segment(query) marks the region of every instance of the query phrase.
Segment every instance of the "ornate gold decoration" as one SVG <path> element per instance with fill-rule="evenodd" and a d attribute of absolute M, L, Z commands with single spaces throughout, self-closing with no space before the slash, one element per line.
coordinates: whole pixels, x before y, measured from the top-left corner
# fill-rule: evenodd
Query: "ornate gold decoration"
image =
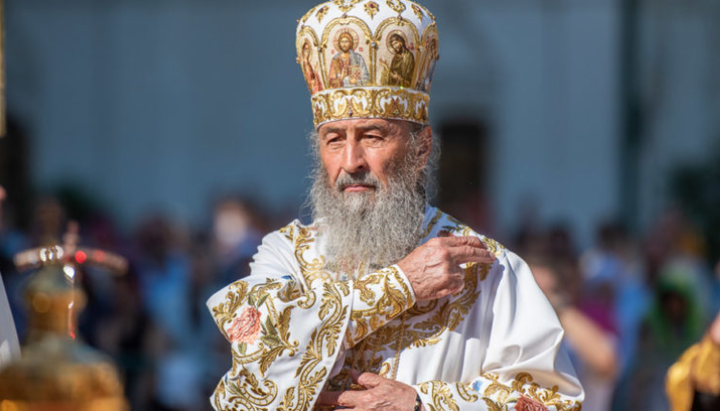
<path fill-rule="evenodd" d="M 363 0 L 333 0 L 333 3 L 335 3 L 341 11 L 346 12 L 350 11 L 351 9 L 355 7 L 356 4 L 362 1 Z"/>
<path fill-rule="evenodd" d="M 264 306 L 267 311 L 267 316 L 261 324 L 262 332 L 255 351 L 248 353 L 249 345 L 245 342 L 240 343 L 231 350 L 233 361 L 232 375 L 236 374 L 242 365 L 259 361 L 260 376 L 264 378 L 264 374 L 273 362 L 287 350 L 290 356 L 295 355 L 299 342 L 290 340 L 289 328 L 292 306 L 285 308 L 281 313 L 277 312 L 269 292 L 282 289 L 291 290 L 295 288 L 295 282 L 289 282 L 284 284 L 277 282 L 270 282 L 258 285 L 249 290 L 246 282 L 238 281 L 229 287 L 225 302 L 212 308 L 212 314 L 221 331 L 228 340 L 233 342 L 226 330 L 227 325 L 232 323 L 236 318 L 241 307 L 246 305 L 257 308 Z M 301 293 L 277 292 L 278 297 L 286 302 L 302 299 L 309 300 L 315 300 L 312 291 L 302 295 Z M 238 376 L 243 376 L 242 372 Z"/>
<path fill-rule="evenodd" d="M 320 310 L 319 314 L 323 323 L 320 329 L 316 329 L 311 335 L 311 339 L 301 360 L 301 364 L 295 375 L 299 379 L 297 387 L 291 387 L 286 392 L 278 410 L 282 411 L 297 410 L 309 410 L 311 399 L 319 392 L 320 384 L 324 381 L 328 371 L 324 368 L 316 369 L 325 356 L 333 356 L 338 346 L 339 340 L 342 334 L 342 325 L 347 315 L 347 307 L 343 307 L 341 293 L 347 296 L 351 290 L 334 287 L 327 282 L 324 287 Z"/>
<path fill-rule="evenodd" d="M 373 19 L 375 15 L 379 12 L 379 5 L 373 1 L 370 1 L 364 5 L 364 9 L 367 14 Z"/>
<path fill-rule="evenodd" d="M 427 30 L 433 23 L 421 16 L 430 14 L 409 0 L 386 0 L 387 8 L 376 1 L 365 1 L 362 7 L 357 7 L 361 0 L 334 0 L 325 3 L 314 11 L 316 18 L 303 17 L 297 28 L 297 53 L 311 94 L 314 123 L 317 128 L 326 122 L 356 118 L 379 118 L 404 120 L 424 124 L 428 123 L 429 92 L 437 54 L 437 29 Z M 340 30 L 350 33 L 354 39 L 352 48 L 343 51 L 333 44 Z M 397 34 L 405 40 L 404 51 L 388 41 L 391 34 Z M 301 48 L 308 40 L 316 45 L 308 58 L 308 48 Z M 410 10 L 418 16 L 418 20 L 402 15 Z M 432 41 L 433 47 L 423 47 L 424 42 Z M 313 72 L 306 61 L 312 61 Z M 323 87 L 319 86 L 318 78 L 322 79 Z M 421 39 L 419 33 L 429 33 Z M 326 14 L 334 17 L 325 19 Z M 313 39 L 320 37 L 319 43 Z"/>
<path fill-rule="evenodd" d="M 320 256 L 309 261 L 305 258 L 305 253 L 310 250 L 315 240 L 312 233 L 312 228 L 292 224 L 280 230 L 292 243 L 295 257 L 300 267 L 302 277 L 305 281 L 307 287 L 311 287 L 315 281 L 325 282 L 332 279 L 331 274 L 324 270 L 325 261 L 324 257 Z"/>
<path fill-rule="evenodd" d="M 424 404 L 430 411 L 443 410 L 460 411 L 457 403 L 453 397 L 449 384 L 441 381 L 429 381 L 419 385 L 420 390 L 423 394 L 430 395 L 432 399 L 432 404 Z"/>
<path fill-rule="evenodd" d="M 351 318 L 357 326 L 357 331 L 349 339 L 350 345 L 355 345 L 357 341 L 379 328 L 385 323 L 401 314 L 407 309 L 412 298 L 412 293 L 401 278 L 399 273 L 393 266 L 374 273 L 368 274 L 355 281 L 355 289 L 360 292 L 360 299 L 371 307 L 367 310 L 357 309 L 352 311 Z M 381 298 L 377 298 L 374 292 L 370 289 L 370 285 L 380 285 Z M 401 289 L 395 288 L 394 284 L 401 284 Z M 389 282 L 390 277 L 395 281 Z"/>
<path fill-rule="evenodd" d="M 324 122 L 353 118 L 380 118 L 404 120 L 427 124 L 428 116 L 429 95 L 408 89 L 391 90 L 384 88 L 356 88 L 354 89 L 337 89 L 320 92 L 312 96 L 312 106 L 314 107 L 316 128 Z"/>
<path fill-rule="evenodd" d="M 318 10 L 316 14 L 316 19 L 317 17 L 318 22 L 322 22 L 323 19 L 329 10 L 329 8 L 328 6 L 324 6 Z"/>
<path fill-rule="evenodd" d="M 413 4 L 412 3 L 411 8 L 415 14 L 418 18 L 418 19 L 422 20 L 424 16 L 423 11 L 417 4 Z"/>
<path fill-rule="evenodd" d="M 387 5 L 393 10 L 399 14 L 402 14 L 405 10 L 406 8 L 405 3 L 399 0 L 386 0 Z"/>
<path fill-rule="evenodd" d="M 485 389 L 483 393 L 483 399 L 490 409 L 507 410 L 507 404 L 517 402 L 519 398 L 518 394 L 522 395 L 539 402 L 545 405 L 554 407 L 556 411 L 580 411 L 581 407 L 581 402 L 564 399 L 558 392 L 558 386 L 547 389 L 540 387 L 529 373 L 519 373 L 508 385 L 500 382 L 498 376 L 491 373 L 483 374 L 483 377 L 491 382 Z"/>
<path fill-rule="evenodd" d="M 479 400 L 479 396 L 477 392 L 468 384 L 462 383 L 455 383 L 455 387 L 457 392 L 461 399 L 467 402 L 476 402 Z"/>

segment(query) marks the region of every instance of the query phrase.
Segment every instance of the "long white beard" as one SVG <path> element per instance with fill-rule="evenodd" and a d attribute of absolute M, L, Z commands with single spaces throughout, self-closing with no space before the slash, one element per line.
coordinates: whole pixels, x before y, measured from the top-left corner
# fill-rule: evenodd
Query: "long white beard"
<path fill-rule="evenodd" d="M 387 188 L 383 188 L 381 182 L 369 172 L 360 172 L 350 176 L 343 172 L 338 178 L 334 187 L 329 184 L 326 170 L 320 165 L 315 169 L 314 181 L 310 194 L 314 217 L 320 224 L 319 242 L 326 260 L 326 269 L 352 276 L 358 273 L 360 269 L 376 269 L 397 263 L 414 249 L 420 240 L 426 201 L 425 189 L 419 182 L 411 160 L 406 159 L 403 163 L 391 170 Z M 361 184 L 375 187 L 375 190 L 360 192 L 343 192 L 342 188 L 349 184 Z"/>

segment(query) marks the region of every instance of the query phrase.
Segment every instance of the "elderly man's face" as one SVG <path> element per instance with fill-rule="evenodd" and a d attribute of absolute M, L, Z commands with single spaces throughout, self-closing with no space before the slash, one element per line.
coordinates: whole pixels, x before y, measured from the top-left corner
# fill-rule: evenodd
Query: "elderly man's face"
<path fill-rule="evenodd" d="M 403 160 L 408 153 L 409 129 L 409 124 L 403 121 L 376 119 L 354 119 L 338 121 L 323 125 L 319 130 L 320 157 L 329 179 L 328 183 L 332 186 L 336 186 L 337 179 L 345 175 L 358 175 L 364 173 L 368 173 L 381 183 L 383 187 L 387 187 L 389 174 L 393 165 Z M 336 187 L 344 194 L 360 193 L 364 194 L 373 193 L 380 189 L 371 183 L 349 183 Z"/>

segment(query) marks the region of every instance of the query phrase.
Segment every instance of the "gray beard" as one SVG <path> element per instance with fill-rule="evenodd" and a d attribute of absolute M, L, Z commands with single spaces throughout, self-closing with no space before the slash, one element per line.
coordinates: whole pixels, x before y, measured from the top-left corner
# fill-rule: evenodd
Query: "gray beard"
<path fill-rule="evenodd" d="M 350 176 L 343 172 L 338 178 L 334 187 L 329 184 L 329 179 L 325 169 L 321 164 L 316 168 L 310 198 L 313 209 L 313 216 L 319 224 L 318 241 L 326 261 L 325 269 L 335 272 L 353 276 L 367 269 L 374 270 L 397 263 L 410 253 L 417 245 L 420 240 L 426 201 L 425 188 L 418 180 L 411 161 L 405 159 L 404 163 L 391 170 L 387 188 L 383 188 L 381 182 L 369 172 L 359 172 Z M 376 187 L 368 192 L 343 192 L 341 188 L 350 184 L 362 184 Z"/>

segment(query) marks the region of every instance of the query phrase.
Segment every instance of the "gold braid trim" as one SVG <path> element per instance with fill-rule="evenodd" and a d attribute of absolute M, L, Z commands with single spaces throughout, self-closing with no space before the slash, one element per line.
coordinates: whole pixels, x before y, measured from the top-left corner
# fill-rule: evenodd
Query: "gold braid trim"
<path fill-rule="evenodd" d="M 390 87 L 359 87 L 344 89 L 332 89 L 319 92 L 310 97 L 314 113 L 314 121 L 316 128 L 325 123 L 332 121 L 357 118 L 378 118 L 404 120 L 424 124 L 428 123 L 429 94 L 409 89 Z"/>
<path fill-rule="evenodd" d="M 535 383 L 531 374 L 527 373 L 519 373 L 508 385 L 499 381 L 499 377 L 491 373 L 486 373 L 482 377 L 490 381 L 483 392 L 483 399 L 490 410 L 504 411 L 508 410 L 508 405 L 520 402 L 529 402 L 539 404 L 545 407 L 553 407 L 557 411 L 581 411 L 581 402 L 568 399 L 558 393 L 558 386 L 554 386 L 550 389 L 546 389 Z"/>

